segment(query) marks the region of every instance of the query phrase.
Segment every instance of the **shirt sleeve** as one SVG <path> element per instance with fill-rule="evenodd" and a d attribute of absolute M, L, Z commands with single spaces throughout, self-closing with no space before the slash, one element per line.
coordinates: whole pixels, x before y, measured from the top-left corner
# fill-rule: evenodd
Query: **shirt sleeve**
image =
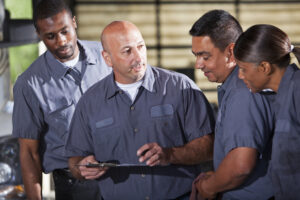
<path fill-rule="evenodd" d="M 65 156 L 67 157 L 80 156 L 87 156 L 93 154 L 94 154 L 92 138 L 91 133 L 91 129 L 90 129 L 86 113 L 87 111 L 84 107 L 84 98 L 81 98 L 77 105 L 72 119 L 68 136 L 65 146 Z"/>
<path fill-rule="evenodd" d="M 184 120 L 185 132 L 189 141 L 214 132 L 214 128 L 215 122 L 213 111 L 211 106 L 206 98 L 202 92 L 191 80 L 189 83 L 190 87 L 183 90 L 183 99 L 185 114 Z"/>
<path fill-rule="evenodd" d="M 260 154 L 262 154 L 271 136 L 271 124 L 270 112 L 268 108 L 268 104 L 267 100 L 263 95 L 259 94 L 254 94 L 245 89 L 237 89 L 232 91 L 227 100 L 222 111 L 222 118 L 224 119 L 221 126 L 223 126 L 222 138 L 222 142 L 224 146 L 225 155 L 230 151 L 235 148 L 242 147 L 248 147 L 252 148 L 257 149 Z"/>
<path fill-rule="evenodd" d="M 15 84 L 13 92 L 14 96 L 14 104 L 12 121 L 13 123 L 13 136 L 15 137 L 33 139 L 39 139 L 42 129 L 43 119 L 43 115 L 41 110 L 39 106 L 39 102 L 34 94 L 32 89 L 19 78 Z"/>

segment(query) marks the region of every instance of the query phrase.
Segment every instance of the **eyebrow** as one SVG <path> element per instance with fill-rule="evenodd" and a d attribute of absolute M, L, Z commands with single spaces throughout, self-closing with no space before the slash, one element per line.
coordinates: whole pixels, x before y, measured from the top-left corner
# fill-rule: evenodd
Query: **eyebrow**
<path fill-rule="evenodd" d="M 205 55 L 209 56 L 212 55 L 208 52 L 204 51 L 196 52 L 192 51 L 192 53 L 196 56 L 201 56 Z"/>
<path fill-rule="evenodd" d="M 58 33 L 59 32 L 62 31 L 63 31 L 69 27 L 65 26 L 60 29 L 59 29 Z M 52 34 L 56 34 L 57 32 L 49 32 L 44 34 L 45 35 L 47 35 L 45 36 Z"/>
<path fill-rule="evenodd" d="M 122 50 L 128 48 L 132 48 L 132 46 L 128 45 L 125 46 L 120 49 Z M 140 41 L 136 44 L 141 45 L 141 44 L 145 45 L 145 42 L 144 41 Z"/>

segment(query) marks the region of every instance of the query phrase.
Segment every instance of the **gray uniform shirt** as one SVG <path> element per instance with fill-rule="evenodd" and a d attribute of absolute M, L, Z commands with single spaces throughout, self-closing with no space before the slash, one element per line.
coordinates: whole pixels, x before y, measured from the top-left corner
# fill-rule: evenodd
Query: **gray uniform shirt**
<path fill-rule="evenodd" d="M 275 196 L 276 200 L 292 200 L 299 199 L 300 193 L 299 191 L 300 187 L 300 71 L 296 65 L 292 63 L 287 69 L 280 83 L 277 94 L 275 107 L 276 109 L 276 116 L 275 133 L 273 141 L 272 158 L 272 180 L 274 184 Z"/>
<path fill-rule="evenodd" d="M 172 147 L 181 146 L 192 140 L 213 132 L 214 124 L 213 114 L 210 105 L 203 94 L 194 83 L 184 75 L 153 67 L 147 66 L 145 77 L 134 102 L 116 85 L 112 74 L 90 88 L 80 100 L 76 109 L 71 125 L 70 132 L 66 145 L 66 155 L 71 156 L 85 156 L 93 154 L 98 161 L 107 162 L 130 163 L 139 164 L 137 151 L 143 144 L 156 142 L 163 147 Z M 103 198 L 112 200 L 116 199 L 174 199 L 190 191 L 192 182 L 199 172 L 198 166 L 171 165 L 162 167 L 125 167 L 111 168 L 99 181 Z"/>
<path fill-rule="evenodd" d="M 88 88 L 111 72 L 111 68 L 106 65 L 101 55 L 102 46 L 100 42 L 78 41 L 81 56 L 79 61 L 75 67 L 81 72 L 81 82 L 79 83 L 71 76 L 69 68 L 54 58 L 54 57 L 48 50 L 42 55 L 22 74 L 18 78 L 14 87 L 13 133 L 13 136 L 21 138 L 35 139 L 40 141 L 40 154 L 42 162 L 43 171 L 47 173 L 60 168 L 68 168 L 67 158 L 63 156 L 63 148 L 75 107 L 79 99 Z"/>
<path fill-rule="evenodd" d="M 223 195 L 223 200 L 231 200 L 235 199 L 240 200 L 265 200 L 273 196 L 273 192 L 270 174 L 268 173 L 271 148 L 271 141 L 274 129 L 274 115 L 272 109 L 272 103 L 274 95 L 270 94 L 270 96 L 257 93 L 255 94 L 251 93 L 242 80 L 238 79 L 238 68 L 237 65 L 223 84 L 218 89 L 219 109 L 216 122 L 214 150 L 214 166 L 216 171 L 222 161 L 231 150 L 241 147 L 248 147 L 256 149 L 259 154 L 256 165 L 253 171 L 243 184 L 237 188 L 226 192 Z"/>

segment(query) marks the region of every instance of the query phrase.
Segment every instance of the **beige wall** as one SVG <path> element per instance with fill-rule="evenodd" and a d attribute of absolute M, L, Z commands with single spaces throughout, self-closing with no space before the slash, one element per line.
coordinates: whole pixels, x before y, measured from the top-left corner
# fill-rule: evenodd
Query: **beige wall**
<path fill-rule="evenodd" d="M 75 9 L 78 22 L 78 34 L 81 39 L 94 40 L 99 40 L 101 32 L 105 25 L 114 20 L 129 20 L 136 24 L 140 29 L 148 46 L 154 46 L 157 44 L 156 33 L 156 27 L 155 4 L 140 4 L 136 5 L 128 4 L 113 5 L 109 4 L 84 4 L 85 0 L 78 0 Z M 161 42 L 162 45 L 178 45 L 191 46 L 191 38 L 188 32 L 194 22 L 202 15 L 209 10 L 214 9 L 223 9 L 228 11 L 235 16 L 235 5 L 229 0 L 224 0 L 222 4 L 208 3 L 202 4 L 198 3 L 192 4 L 166 4 L 162 3 L 160 8 Z M 275 25 L 287 32 L 294 43 L 300 43 L 300 3 L 281 3 L 277 2 L 278 3 L 240 4 L 239 9 L 240 10 L 238 18 L 243 28 L 245 29 L 254 24 L 261 23 L 266 23 Z M 161 67 L 172 69 L 181 68 L 193 68 L 195 60 L 189 47 L 182 49 L 161 49 Z M 203 90 L 216 88 L 216 84 L 208 82 L 200 71 L 196 69 L 195 74 L 197 85 Z M 148 49 L 148 60 L 151 65 L 157 65 L 156 50 Z M 211 102 L 217 102 L 217 98 L 216 92 L 204 92 Z M 143 2 L 154 2 L 151 0 L 146 0 Z M 101 2 L 101 0 L 93 0 L 96 2 Z M 169 0 L 163 0 L 160 2 L 166 2 Z"/>

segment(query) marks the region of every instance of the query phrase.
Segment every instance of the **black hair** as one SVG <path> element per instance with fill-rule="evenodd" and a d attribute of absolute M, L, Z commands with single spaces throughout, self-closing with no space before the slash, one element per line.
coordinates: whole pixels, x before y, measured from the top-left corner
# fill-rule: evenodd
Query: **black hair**
<path fill-rule="evenodd" d="M 212 10 L 206 13 L 195 22 L 189 32 L 191 36 L 206 36 L 210 37 L 210 38 L 216 47 L 220 49 L 222 51 L 224 51 L 227 46 L 231 43 L 235 43 L 239 36 L 242 32 L 242 28 L 238 21 L 230 14 L 227 12 L 223 10 Z"/>
<path fill-rule="evenodd" d="M 65 10 L 66 11 L 67 11 L 72 19 L 73 15 L 72 17 L 72 12 L 71 10 L 65 2 L 64 0 L 41 0 L 37 5 L 34 10 L 33 15 L 33 19 L 34 25 L 37 31 L 39 31 L 37 24 L 37 21 L 41 19 L 45 19 L 46 18 L 51 17 Z"/>
<path fill-rule="evenodd" d="M 291 58 L 289 53 L 293 52 L 297 58 L 299 63 L 300 57 L 300 48 L 292 46 L 287 34 L 280 29 L 272 25 L 264 24 L 259 24 L 253 26 L 248 29 L 240 36 L 235 45 L 234 50 L 234 54 L 236 59 L 244 62 L 248 62 L 252 63 L 259 64 L 264 61 L 274 64 L 281 68 L 287 67 L 290 63 Z"/>

